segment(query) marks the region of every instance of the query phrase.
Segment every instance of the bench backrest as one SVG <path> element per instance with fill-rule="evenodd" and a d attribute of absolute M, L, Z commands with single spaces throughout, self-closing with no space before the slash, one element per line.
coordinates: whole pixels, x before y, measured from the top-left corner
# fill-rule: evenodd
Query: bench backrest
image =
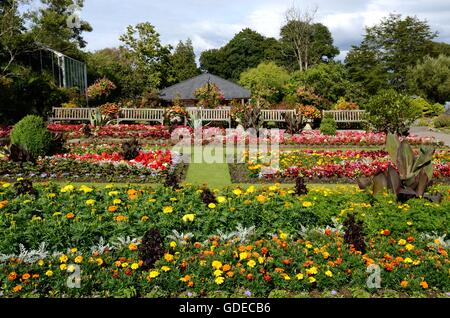
<path fill-rule="evenodd" d="M 294 115 L 296 114 L 295 110 L 269 110 L 263 109 L 265 110 L 261 110 L 262 120 L 266 122 L 285 122 L 285 118 L 284 115 L 290 113 Z"/>
<path fill-rule="evenodd" d="M 350 123 L 361 122 L 365 121 L 365 117 L 366 111 L 364 110 L 326 110 L 328 111 L 323 111 L 323 118 L 327 115 L 332 115 L 336 122 L 339 123 Z"/>
<path fill-rule="evenodd" d="M 92 114 L 97 110 L 94 108 L 60 108 L 54 107 L 53 110 L 53 119 L 62 120 L 89 120 L 92 118 Z"/>
<path fill-rule="evenodd" d="M 120 111 L 119 119 L 124 120 L 141 120 L 156 121 L 160 121 L 164 119 L 165 110 L 163 109 L 141 109 L 125 108 L 121 108 Z"/>

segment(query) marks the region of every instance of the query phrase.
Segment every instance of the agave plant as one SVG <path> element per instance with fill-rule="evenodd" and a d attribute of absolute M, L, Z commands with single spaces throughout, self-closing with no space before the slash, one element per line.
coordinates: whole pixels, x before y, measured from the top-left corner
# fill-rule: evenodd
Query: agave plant
<path fill-rule="evenodd" d="M 405 202 L 410 199 L 424 197 L 434 202 L 439 202 L 442 198 L 441 194 L 433 195 L 426 193 L 426 188 L 430 185 L 433 175 L 432 158 L 435 150 L 431 147 L 426 147 L 422 146 L 418 156 L 415 156 L 412 148 L 406 140 L 400 141 L 397 135 L 390 134 L 387 136 L 386 149 L 391 157 L 392 162 L 396 163 L 396 168 L 391 164 L 385 172 L 380 172 L 371 178 L 362 178 L 358 180 L 359 189 L 366 189 L 372 186 L 373 194 L 375 195 L 386 189 L 396 194 L 398 201 Z"/>
<path fill-rule="evenodd" d="M 296 114 L 290 113 L 283 114 L 283 115 L 287 125 L 287 131 L 292 134 L 300 134 L 303 130 L 305 123 L 303 115 L 300 113 Z"/>

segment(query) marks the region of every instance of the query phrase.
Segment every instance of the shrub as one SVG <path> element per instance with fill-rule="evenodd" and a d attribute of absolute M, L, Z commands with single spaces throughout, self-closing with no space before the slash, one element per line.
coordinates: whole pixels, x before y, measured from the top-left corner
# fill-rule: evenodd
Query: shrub
<path fill-rule="evenodd" d="M 15 145 L 20 147 L 29 153 L 32 157 L 37 158 L 37 157 L 46 155 L 49 150 L 51 145 L 52 139 L 51 133 L 48 131 L 42 118 L 38 116 L 34 115 L 28 115 L 16 124 L 14 128 L 11 133 L 11 145 Z"/>
<path fill-rule="evenodd" d="M 432 105 L 430 103 L 430 108 L 425 110 L 424 109 L 424 114 L 428 117 L 438 116 L 439 115 L 445 112 L 445 107 L 442 105 L 438 103 L 436 103 Z"/>
<path fill-rule="evenodd" d="M 422 111 L 418 106 L 413 103 L 411 98 L 401 94 L 392 89 L 382 90 L 377 94 L 370 98 L 365 107 L 369 114 L 368 119 L 369 122 L 378 132 L 393 133 L 404 135 L 408 134 L 409 128 L 414 121 L 421 117 Z"/>
<path fill-rule="evenodd" d="M 359 106 L 355 103 L 350 101 L 346 101 L 346 100 L 343 96 L 342 98 L 341 96 L 335 105 L 335 109 L 338 110 L 358 110 L 359 108 Z"/>
<path fill-rule="evenodd" d="M 450 127 L 450 115 L 446 114 L 442 114 L 435 118 L 434 121 L 434 125 L 436 128 L 449 127 Z"/>
<path fill-rule="evenodd" d="M 331 116 L 326 116 L 322 121 L 320 127 L 321 134 L 326 135 L 336 135 L 337 128 L 337 124 L 333 117 Z"/>

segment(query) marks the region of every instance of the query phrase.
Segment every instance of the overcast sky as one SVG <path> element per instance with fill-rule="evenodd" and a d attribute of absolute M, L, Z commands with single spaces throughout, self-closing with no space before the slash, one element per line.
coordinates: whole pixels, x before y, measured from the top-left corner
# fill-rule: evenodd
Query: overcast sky
<path fill-rule="evenodd" d="M 170 0 L 157 1 L 149 0 L 85 0 L 85 6 L 80 17 L 92 24 L 94 31 L 84 35 L 88 43 L 88 49 L 93 50 L 120 45 L 119 36 L 124 33 L 128 25 L 147 21 L 154 25 L 160 34 L 163 43 L 175 45 L 180 40 L 191 38 L 197 55 L 204 50 L 223 46 L 237 33 L 244 28 L 248 27 L 264 35 L 278 38 L 280 29 L 283 24 L 283 14 L 293 3 L 300 8 L 311 8 L 318 7 L 317 21 L 328 26 L 341 53 L 341 59 L 353 44 L 359 44 L 364 33 L 364 26 L 374 25 L 390 13 L 400 13 L 404 15 L 416 15 L 421 19 L 426 19 L 434 30 L 439 32 L 439 41 L 450 43 L 450 0 L 364 0 L 302 0 Z"/>

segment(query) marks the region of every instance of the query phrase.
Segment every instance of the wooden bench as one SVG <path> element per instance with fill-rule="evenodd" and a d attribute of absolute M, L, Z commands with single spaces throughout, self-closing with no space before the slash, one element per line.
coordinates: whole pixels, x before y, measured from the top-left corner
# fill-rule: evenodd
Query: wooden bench
<path fill-rule="evenodd" d="M 52 107 L 52 115 L 49 119 L 50 122 L 61 121 L 90 121 L 93 114 L 98 110 L 95 108 L 64 108 Z"/>
<path fill-rule="evenodd" d="M 264 109 L 262 110 L 261 111 L 261 119 L 265 122 L 285 122 L 285 118 L 284 116 L 289 113 L 295 116 L 296 112 L 295 110 L 270 110 Z"/>
<path fill-rule="evenodd" d="M 124 108 L 120 108 L 119 115 L 117 119 L 118 123 L 125 121 L 138 121 L 157 122 L 163 125 L 164 121 L 165 109 L 140 109 Z"/>
<path fill-rule="evenodd" d="M 358 123 L 363 122 L 365 121 L 365 117 L 366 111 L 364 110 L 327 110 L 322 112 L 322 116 L 324 117 L 327 115 L 332 115 L 336 122 L 337 123 Z"/>
<path fill-rule="evenodd" d="M 203 124 L 204 121 L 211 122 L 227 122 L 231 129 L 231 107 L 225 107 L 214 109 L 206 109 L 194 107 L 187 107 L 186 110 L 191 118 L 192 119 L 200 120 Z"/>

